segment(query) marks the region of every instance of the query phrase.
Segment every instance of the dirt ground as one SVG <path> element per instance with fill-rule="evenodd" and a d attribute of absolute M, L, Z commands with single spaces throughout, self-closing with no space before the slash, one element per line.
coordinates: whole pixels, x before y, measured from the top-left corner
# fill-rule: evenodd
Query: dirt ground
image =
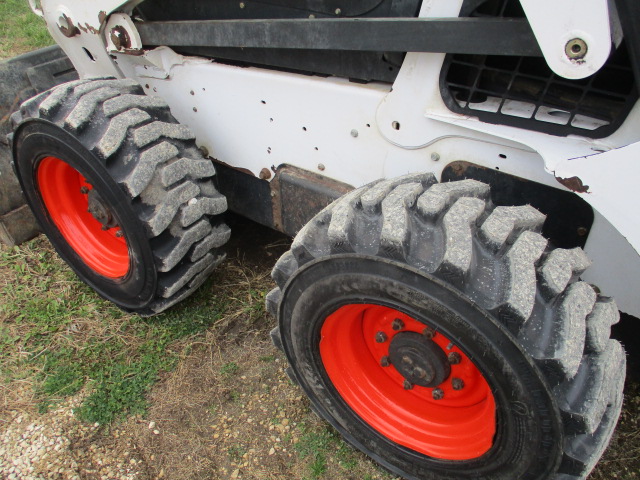
<path fill-rule="evenodd" d="M 264 313 L 258 321 L 247 322 L 241 315 L 223 328 L 197 337 L 184 352 L 176 368 L 163 376 L 150 393 L 150 407 L 145 416 L 135 416 L 107 427 L 83 424 L 74 419 L 73 408 L 82 396 L 83 392 L 44 415 L 38 414 L 27 389 L 21 394 L 22 402 L 3 406 L 4 412 L 11 412 L 10 420 L 0 427 L 0 471 L 7 479 L 36 478 L 97 480 L 110 479 L 225 479 L 284 479 L 389 480 L 394 478 L 343 443 L 335 432 L 310 411 L 308 402 L 299 388 L 292 384 L 285 374 L 286 360 L 271 344 L 267 334 L 275 322 Z M 625 393 L 625 409 L 611 446 L 590 479 L 640 479 L 640 369 L 639 328 L 627 317 L 614 333 L 626 343 L 629 357 L 629 375 Z M 223 277 L 231 271 L 259 279 L 252 286 L 266 293 L 272 286 L 268 273 L 275 260 L 288 248 L 289 239 L 244 220 L 230 217 L 233 234 L 228 250 L 230 257 L 217 275 Z M 7 451 L 19 442 L 25 443 L 25 454 L 16 459 L 7 457 Z M 28 446 L 37 441 L 45 444 L 44 450 Z M 209 285 L 212 295 L 216 294 L 216 281 Z M 247 294 L 239 288 L 239 295 Z"/>

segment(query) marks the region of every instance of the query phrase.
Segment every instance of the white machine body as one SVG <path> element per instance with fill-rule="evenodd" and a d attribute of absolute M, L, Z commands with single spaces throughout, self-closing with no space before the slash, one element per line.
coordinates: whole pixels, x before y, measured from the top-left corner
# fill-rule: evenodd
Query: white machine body
<path fill-rule="evenodd" d="M 585 273 L 585 280 L 598 284 L 604 293 L 615 297 L 621 311 L 640 317 L 640 297 L 633 288 L 640 283 L 640 196 L 636 181 L 640 174 L 640 104 L 636 104 L 620 128 L 606 138 L 594 139 L 577 135 L 561 137 L 510 126 L 485 123 L 475 117 L 452 112 L 443 101 L 438 84 L 445 55 L 437 53 L 407 53 L 395 83 L 355 83 L 343 78 L 303 75 L 264 68 L 235 66 L 200 57 L 180 55 L 167 46 L 144 50 L 130 16 L 138 1 L 106 0 L 42 0 L 31 4 L 35 12 L 43 16 L 54 39 L 65 51 L 82 77 L 109 76 L 135 78 L 149 95 L 159 95 L 170 105 L 173 115 L 196 133 L 197 141 L 214 159 L 257 176 L 261 170 L 288 164 L 358 187 L 376 179 L 429 170 L 439 178 L 447 164 L 461 160 L 567 191 L 558 179 L 578 178 L 583 187 L 577 193 L 594 208 L 595 218 L 585 248 L 594 265 Z M 619 37 L 617 14 L 608 0 L 567 1 L 520 0 L 549 68 L 566 79 L 584 79 L 601 68 Z M 458 17 L 463 0 L 423 0 L 419 16 L 433 18 Z M 116 25 L 126 30 L 132 42 L 129 52 L 117 49 L 109 35 Z M 575 39 L 581 39 L 577 60 L 567 55 Z M 71 37 L 64 34 L 75 27 L 80 31 Z"/>

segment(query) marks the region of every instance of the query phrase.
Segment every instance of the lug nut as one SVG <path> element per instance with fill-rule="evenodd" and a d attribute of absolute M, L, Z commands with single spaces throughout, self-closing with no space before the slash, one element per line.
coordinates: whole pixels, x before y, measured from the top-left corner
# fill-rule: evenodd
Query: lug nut
<path fill-rule="evenodd" d="M 378 343 L 382 343 L 386 342 L 388 338 L 386 334 L 384 332 L 380 331 L 376 333 L 375 340 Z"/>
<path fill-rule="evenodd" d="M 398 331 L 403 329 L 405 325 L 403 321 L 400 319 L 397 318 L 393 320 L 392 324 L 392 328 L 394 331 Z"/>
<path fill-rule="evenodd" d="M 409 390 L 413 389 L 413 384 L 411 384 L 408 380 L 404 380 L 403 387 L 405 390 Z"/>
<path fill-rule="evenodd" d="M 380 365 L 383 367 L 387 367 L 391 364 L 390 360 L 388 356 L 383 356 L 380 361 Z"/>
<path fill-rule="evenodd" d="M 461 357 L 459 353 L 455 352 L 452 352 L 448 354 L 448 360 L 451 365 L 456 365 L 460 363 L 461 359 Z"/>
<path fill-rule="evenodd" d="M 408 356 L 406 355 L 402 357 L 402 362 L 407 365 L 413 365 L 413 360 Z"/>
<path fill-rule="evenodd" d="M 465 385 L 463 380 L 459 378 L 453 378 L 451 384 L 452 382 L 452 388 L 455 390 L 459 390 L 463 389 Z"/>
<path fill-rule="evenodd" d="M 432 328 L 428 327 L 427 327 L 423 330 L 422 334 L 429 339 L 431 339 L 435 336 L 436 332 Z"/>
<path fill-rule="evenodd" d="M 122 230 L 118 230 L 115 234 L 115 236 L 119 238 L 124 236 L 124 232 L 123 234 Z"/>
<path fill-rule="evenodd" d="M 83 185 L 80 189 L 80 192 L 83 194 L 87 194 L 89 191 L 88 187 L 84 186 Z"/>
<path fill-rule="evenodd" d="M 432 395 L 433 399 L 438 400 L 440 400 L 444 398 L 444 393 L 442 389 L 438 388 L 434 388 L 432 392 Z"/>

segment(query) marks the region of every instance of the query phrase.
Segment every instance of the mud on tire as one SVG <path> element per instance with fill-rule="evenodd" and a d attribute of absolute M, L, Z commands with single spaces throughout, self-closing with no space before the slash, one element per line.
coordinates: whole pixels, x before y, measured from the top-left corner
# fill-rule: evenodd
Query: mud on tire
<path fill-rule="evenodd" d="M 16 171 L 28 201 L 45 232 L 59 253 L 81 278 L 103 296 L 126 310 L 148 315 L 158 313 L 187 297 L 202 284 L 224 257 L 219 248 L 229 239 L 230 231 L 219 218 L 226 209 L 226 199 L 215 188 L 212 179 L 216 172 L 211 161 L 204 158 L 196 146 L 193 133 L 174 119 L 166 103 L 160 98 L 145 95 L 141 86 L 131 80 L 93 79 L 65 83 L 25 102 L 12 118 L 14 126 L 13 149 Z M 103 269 L 100 262 L 109 264 L 109 259 L 98 259 L 61 226 L 60 215 L 76 214 L 82 228 L 87 230 L 87 244 L 95 241 L 97 250 L 116 245 L 112 239 L 100 233 L 80 209 L 64 211 L 63 202 L 88 205 L 106 231 L 123 238 L 126 247 L 115 269 Z M 81 188 L 85 197 L 79 197 L 76 190 Z M 96 209 L 103 211 L 101 218 L 95 214 Z"/>
<path fill-rule="evenodd" d="M 554 249 L 540 233 L 545 216 L 530 206 L 494 207 L 489 198 L 489 186 L 473 180 L 438 184 L 430 173 L 377 182 L 351 192 L 327 207 L 300 231 L 289 250 L 274 267 L 272 276 L 278 286 L 267 296 L 267 308 L 280 322 L 272 334 L 275 344 L 284 350 L 291 365 L 291 374 L 309 396 L 314 409 L 344 435 L 345 439 L 399 476 L 418 479 L 534 479 L 573 480 L 586 478 L 607 446 L 621 410 L 626 360 L 621 344 L 610 338 L 610 327 L 620 318 L 615 303 L 578 278 L 590 264 L 582 249 Z M 390 369 L 388 358 L 359 364 L 360 351 L 336 373 L 332 360 L 354 345 L 354 337 L 376 355 L 379 343 L 386 344 L 411 321 L 451 340 L 445 351 L 454 345 L 475 366 L 490 386 L 495 402 L 495 431 L 489 450 L 457 460 L 454 454 L 429 455 L 413 445 L 411 434 L 401 436 L 401 442 L 385 432 L 412 428 L 399 418 L 406 413 L 421 417 L 423 410 L 406 412 L 393 407 L 424 387 L 410 385 L 403 393 L 401 383 L 395 387 L 355 386 L 365 395 L 388 395 L 382 423 L 357 412 L 353 400 L 358 394 L 344 393 L 342 376 L 348 376 L 347 384 L 357 382 L 358 369 Z M 354 319 L 339 312 L 357 305 L 390 308 L 402 321 L 375 336 L 364 328 L 366 311 Z M 338 324 L 349 341 L 327 333 Z M 453 446 L 457 433 L 445 433 Z M 340 327 L 336 319 L 356 327 Z M 461 425 L 451 420 L 451 432 Z"/>

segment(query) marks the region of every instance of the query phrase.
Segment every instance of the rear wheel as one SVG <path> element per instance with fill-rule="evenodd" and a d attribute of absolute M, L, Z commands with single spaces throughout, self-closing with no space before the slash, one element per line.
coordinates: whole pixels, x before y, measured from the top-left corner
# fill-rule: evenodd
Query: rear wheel
<path fill-rule="evenodd" d="M 290 251 L 279 260 L 272 274 L 278 286 L 267 298 L 268 309 L 279 317 L 279 328 L 274 334 L 290 361 L 293 376 L 309 396 L 316 411 L 338 429 L 348 441 L 397 474 L 418 479 L 585 479 L 608 443 L 620 412 L 626 360 L 620 343 L 609 339 L 610 325 L 618 320 L 614 301 L 597 294 L 591 286 L 577 279 L 589 262 L 581 250 L 552 249 L 539 233 L 545 217 L 531 207 L 494 207 L 489 200 L 489 187 L 471 180 L 438 185 L 431 175 L 413 175 L 365 186 L 341 198 L 315 217 L 297 236 Z"/>
<path fill-rule="evenodd" d="M 209 275 L 224 256 L 219 249 L 229 237 L 229 230 L 219 218 L 226 208 L 226 200 L 215 188 L 212 181 L 215 171 L 211 161 L 203 158 L 189 129 L 177 123 L 162 99 L 146 96 L 139 85 L 129 80 L 98 79 L 76 81 L 61 85 L 26 102 L 13 118 L 16 128 L 13 139 L 14 163 L 26 198 L 41 226 L 58 252 L 80 277 L 100 294 L 126 310 L 148 315 L 161 312 L 191 294 Z"/>

